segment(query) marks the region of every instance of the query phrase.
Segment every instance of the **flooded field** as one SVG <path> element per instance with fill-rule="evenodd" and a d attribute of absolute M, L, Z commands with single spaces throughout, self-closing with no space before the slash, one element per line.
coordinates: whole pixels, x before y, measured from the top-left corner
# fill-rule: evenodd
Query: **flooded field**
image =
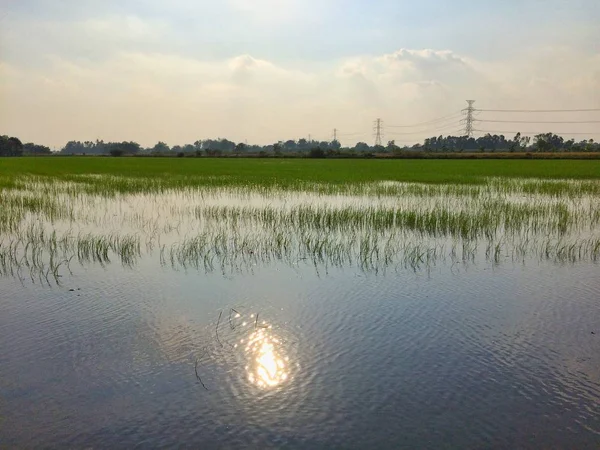
<path fill-rule="evenodd" d="M 489 178 L 482 184 L 428 184 L 382 181 L 369 183 L 272 185 L 174 185 L 154 179 L 74 174 L 68 181 L 26 175 L 3 185 L 0 202 L 0 447 L 144 447 L 379 448 L 598 448 L 600 438 L 600 181 Z"/>

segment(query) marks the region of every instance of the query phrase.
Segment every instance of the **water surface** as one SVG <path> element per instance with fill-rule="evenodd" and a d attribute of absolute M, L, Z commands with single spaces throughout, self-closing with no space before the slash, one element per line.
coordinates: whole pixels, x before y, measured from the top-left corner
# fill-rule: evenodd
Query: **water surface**
<path fill-rule="evenodd" d="M 3 229 L 4 269 L 0 287 L 0 446 L 68 448 L 149 448 L 184 446 L 206 448 L 597 448 L 600 443 L 600 281 L 594 245 L 598 236 L 598 198 L 582 192 L 563 197 L 514 189 L 504 192 L 490 184 L 488 193 L 418 193 L 428 187 L 402 186 L 403 192 L 371 192 L 321 193 L 193 191 L 108 196 L 70 193 L 62 186 L 55 206 L 22 207 L 19 227 Z M 484 221 L 482 213 L 490 200 L 510 205 L 494 213 L 510 220 Z M 443 211 L 466 213 L 460 220 L 471 225 L 464 233 L 443 216 Z M 3 196 L 36 197 L 25 185 L 24 190 L 5 192 Z M 400 211 L 416 214 L 414 221 L 402 221 Z M 112 235 L 107 250 L 97 239 Z M 124 245 L 123 236 L 132 236 L 133 244 Z"/>

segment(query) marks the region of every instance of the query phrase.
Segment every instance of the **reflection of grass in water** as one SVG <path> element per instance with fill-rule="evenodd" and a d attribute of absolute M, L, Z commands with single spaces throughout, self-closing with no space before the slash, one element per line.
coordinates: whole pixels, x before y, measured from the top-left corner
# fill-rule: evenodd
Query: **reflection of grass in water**
<path fill-rule="evenodd" d="M 506 201 L 490 200 L 482 200 L 475 211 L 454 211 L 437 207 L 431 210 L 406 210 L 384 207 L 358 208 L 352 207 L 338 208 L 314 207 L 304 205 L 285 210 L 268 207 L 259 208 L 239 207 L 217 207 L 199 208 L 198 217 L 214 221 L 227 221 L 232 227 L 242 223 L 267 226 L 274 230 L 289 230 L 299 231 L 309 229 L 320 230 L 325 233 L 358 229 L 374 232 L 394 229 L 407 230 L 430 236 L 449 236 L 465 238 L 475 238 L 483 236 L 493 237 L 500 232 L 507 233 L 521 232 L 563 234 L 581 221 L 580 217 L 571 213 L 565 204 L 514 204 Z M 598 222 L 598 210 L 590 218 L 594 224 Z"/>
<path fill-rule="evenodd" d="M 69 269 L 69 262 L 108 264 L 116 257 L 125 265 L 132 265 L 142 254 L 141 247 L 144 243 L 149 251 L 158 244 L 161 263 L 172 267 L 224 272 L 250 270 L 256 265 L 282 261 L 294 267 L 304 262 L 318 268 L 354 266 L 366 271 L 379 271 L 391 267 L 403 267 L 415 270 L 443 261 L 473 261 L 479 250 L 485 249 L 485 258 L 497 264 L 504 259 L 521 260 L 534 256 L 559 262 L 596 261 L 600 250 L 597 226 L 600 222 L 599 181 L 518 180 L 493 178 L 480 185 L 433 185 L 384 182 L 365 184 L 288 184 L 285 190 L 269 186 L 237 186 L 227 190 L 206 184 L 200 191 L 182 183 L 177 190 L 167 190 L 168 185 L 163 178 L 153 180 L 87 176 L 70 176 L 68 182 L 29 177 L 10 181 L 0 193 L 0 273 L 7 275 L 21 274 L 24 268 L 44 279 L 58 279 L 60 270 Z M 143 190 L 141 194 L 121 194 Z M 304 189 L 297 193 L 292 188 Z"/>
<path fill-rule="evenodd" d="M 59 270 L 63 267 L 70 271 L 70 263 L 75 257 L 81 264 L 88 263 L 97 263 L 104 265 L 111 262 L 111 255 L 117 255 L 124 266 L 132 266 L 141 254 L 139 237 L 127 235 L 109 235 L 75 234 L 67 232 L 59 236 L 55 231 L 48 233 L 41 225 L 31 224 L 29 227 L 19 232 L 16 236 L 0 241 L 0 275 L 9 275 L 21 278 L 22 270 L 28 270 L 32 283 L 36 277 L 41 282 L 50 283 L 50 277 L 59 285 Z"/>
<path fill-rule="evenodd" d="M 208 272 L 216 270 L 236 272 L 248 270 L 255 266 L 276 261 L 295 266 L 302 262 L 311 264 L 318 268 L 354 266 L 361 270 L 378 272 L 391 267 L 415 270 L 431 267 L 439 262 L 466 263 L 474 262 L 479 248 L 477 240 L 457 239 L 442 243 L 421 243 L 407 239 L 405 235 L 392 233 L 380 236 L 349 236 L 289 235 L 282 239 L 281 235 L 241 236 L 232 231 L 228 240 L 211 240 L 210 234 L 195 237 L 172 246 L 169 251 L 170 264 L 175 268 L 191 268 Z M 600 238 L 567 239 L 542 237 L 535 239 L 509 241 L 505 239 L 498 241 L 492 240 L 486 241 L 485 259 L 498 264 L 504 256 L 516 262 L 533 257 L 559 262 L 597 261 L 600 257 Z M 243 242 L 239 247 L 235 242 Z"/>

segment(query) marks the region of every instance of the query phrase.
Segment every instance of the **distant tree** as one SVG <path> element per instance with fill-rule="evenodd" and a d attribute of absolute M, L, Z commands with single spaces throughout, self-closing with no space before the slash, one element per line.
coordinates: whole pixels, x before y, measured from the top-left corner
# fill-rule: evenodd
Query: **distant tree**
<path fill-rule="evenodd" d="M 218 149 L 222 151 L 223 152 L 233 152 L 235 148 L 236 144 L 234 142 L 227 139 L 220 139 L 218 142 Z"/>
<path fill-rule="evenodd" d="M 575 143 L 574 139 L 570 139 L 570 140 L 565 141 L 563 145 L 563 149 L 568 152 L 572 151 Z"/>
<path fill-rule="evenodd" d="M 319 146 L 315 147 L 314 147 L 310 150 L 309 155 L 312 158 L 325 158 L 326 154 L 324 149 Z"/>
<path fill-rule="evenodd" d="M 296 148 L 301 151 L 303 151 L 308 150 L 309 146 L 309 145 L 308 141 L 304 138 L 300 138 L 302 139 L 299 139 L 296 145 Z"/>
<path fill-rule="evenodd" d="M 395 140 L 389 140 L 386 149 L 389 152 L 396 152 L 401 149 L 396 145 Z"/>
<path fill-rule="evenodd" d="M 125 141 L 118 144 L 118 146 L 123 150 L 124 154 L 134 155 L 139 153 L 141 148 L 139 144 L 135 142 L 131 141 L 127 142 L 128 141 Z"/>
<path fill-rule="evenodd" d="M 593 139 L 589 139 L 584 149 L 586 152 L 590 152 L 597 151 L 598 147 L 598 146 Z"/>
<path fill-rule="evenodd" d="M 239 154 L 243 154 L 246 150 L 247 149 L 247 145 L 244 143 L 238 143 L 235 147 L 235 153 Z"/>
<path fill-rule="evenodd" d="M 51 149 L 48 147 L 42 145 L 38 145 L 33 143 L 27 143 L 23 145 L 23 154 L 26 155 L 51 155 L 52 153 Z"/>
<path fill-rule="evenodd" d="M 524 136 L 526 137 L 521 137 L 519 141 L 519 146 L 524 150 L 529 146 L 531 139 L 529 136 Z"/>
<path fill-rule="evenodd" d="M 61 153 L 68 154 L 80 154 L 91 153 L 89 146 L 86 150 L 86 146 L 82 143 L 78 141 L 68 141 L 64 148 L 61 151 Z"/>
<path fill-rule="evenodd" d="M 329 143 L 329 148 L 333 150 L 340 150 L 341 146 L 341 143 L 336 139 Z"/>
<path fill-rule="evenodd" d="M 509 143 L 509 150 L 510 152 L 514 152 L 519 149 L 520 145 L 520 141 L 521 135 L 520 133 L 517 133 L 513 139 Z"/>
<path fill-rule="evenodd" d="M 0 156 L 22 156 L 23 152 L 23 144 L 17 137 L 0 136 Z"/>
<path fill-rule="evenodd" d="M 298 146 L 298 144 L 293 140 L 288 140 L 283 144 L 283 148 L 287 151 L 293 151 L 297 150 Z"/>
<path fill-rule="evenodd" d="M 359 142 L 355 145 L 354 149 L 358 152 L 366 152 L 370 151 L 370 149 L 369 145 L 363 142 Z"/>
<path fill-rule="evenodd" d="M 198 152 L 199 151 L 201 152 L 203 149 L 203 142 L 202 140 L 198 140 L 193 143 L 194 151 Z"/>
<path fill-rule="evenodd" d="M 114 157 L 121 157 L 125 153 L 123 149 L 117 147 L 110 149 L 110 155 Z"/>
<path fill-rule="evenodd" d="M 182 146 L 181 151 L 187 154 L 190 154 L 195 152 L 195 146 L 191 144 L 187 144 Z"/>
<path fill-rule="evenodd" d="M 159 141 L 152 149 L 152 153 L 157 154 L 162 154 L 167 153 L 170 151 L 170 147 L 165 143 L 161 141 Z"/>
<path fill-rule="evenodd" d="M 539 134 L 534 137 L 535 148 L 539 152 L 547 152 L 559 150 L 563 148 L 564 139 L 561 137 L 552 133 L 542 133 L 544 134 Z"/>

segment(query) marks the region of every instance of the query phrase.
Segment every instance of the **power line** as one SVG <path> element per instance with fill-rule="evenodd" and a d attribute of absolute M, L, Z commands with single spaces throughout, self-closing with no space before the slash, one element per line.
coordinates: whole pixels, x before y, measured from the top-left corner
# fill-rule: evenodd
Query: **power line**
<path fill-rule="evenodd" d="M 461 124 L 458 122 L 431 129 L 429 129 L 413 132 L 389 132 L 386 134 L 393 135 L 423 135 L 429 133 L 435 133 L 439 131 L 443 131 L 451 128 L 454 129 Z"/>
<path fill-rule="evenodd" d="M 492 120 L 478 119 L 474 119 L 474 121 L 481 122 L 504 123 L 516 123 L 539 124 L 587 124 L 600 123 L 600 120 L 596 121 L 528 121 L 506 120 Z"/>
<path fill-rule="evenodd" d="M 454 114 L 442 117 L 428 121 L 410 125 L 387 125 L 388 128 L 410 128 L 424 126 L 422 125 L 434 124 L 438 122 L 443 122 L 451 119 L 460 117 L 461 115 L 460 113 L 456 113 Z"/>
<path fill-rule="evenodd" d="M 491 112 L 524 113 L 554 113 L 575 112 L 599 112 L 600 109 L 575 109 L 553 110 L 514 110 L 492 109 L 478 109 L 475 111 L 486 112 Z"/>
<path fill-rule="evenodd" d="M 475 129 L 474 131 L 478 132 L 487 133 L 510 133 L 533 134 L 542 134 L 548 131 L 526 131 L 504 130 L 487 130 Z M 585 133 L 581 132 L 556 132 L 553 134 L 566 135 L 591 135 L 596 133 L 590 132 Z"/>
<path fill-rule="evenodd" d="M 337 136 L 345 137 L 359 135 L 366 135 L 370 133 L 368 132 L 363 132 L 345 133 L 339 133 L 338 131 Z"/>

